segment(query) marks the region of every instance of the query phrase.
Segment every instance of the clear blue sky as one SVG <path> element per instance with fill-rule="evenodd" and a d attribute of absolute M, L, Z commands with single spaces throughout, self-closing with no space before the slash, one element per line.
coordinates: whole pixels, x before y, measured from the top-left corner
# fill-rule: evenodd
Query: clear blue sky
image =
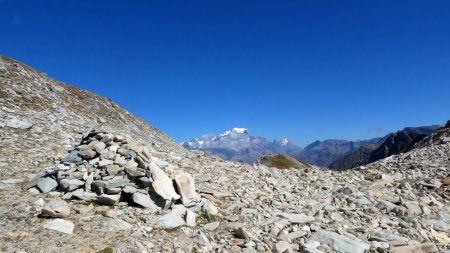
<path fill-rule="evenodd" d="M 75 1 L 13 0 L 0 0 L 0 54 L 17 59 L 38 69 L 59 80 L 94 92 L 112 99 L 133 113 L 140 116 L 178 141 L 182 141 L 207 133 L 218 133 L 233 127 L 247 127 L 254 134 L 275 138 L 288 137 L 295 143 L 303 146 L 317 139 L 335 138 L 364 139 L 382 135 L 404 127 L 443 123 L 450 118 L 450 1 L 353 0 L 307 1 L 210 1 L 167 0 L 151 1 L 79 0 Z"/>

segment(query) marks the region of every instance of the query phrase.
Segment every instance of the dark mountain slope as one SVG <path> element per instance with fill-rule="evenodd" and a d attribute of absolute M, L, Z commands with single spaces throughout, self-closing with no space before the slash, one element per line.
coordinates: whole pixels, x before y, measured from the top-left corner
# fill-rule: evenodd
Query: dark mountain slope
<path fill-rule="evenodd" d="M 366 145 L 371 144 L 378 142 L 381 138 L 377 138 L 369 140 L 359 141 L 336 140 L 332 139 L 321 141 L 317 141 L 312 143 L 306 147 L 300 152 L 292 157 L 319 166 L 323 166 L 327 167 L 335 160 L 341 157 L 346 154 L 351 153 L 361 147 Z"/>
<path fill-rule="evenodd" d="M 362 165 L 368 164 L 392 155 L 406 152 L 412 149 L 416 143 L 417 143 L 436 130 L 440 126 L 434 125 L 433 126 L 415 127 L 408 127 L 400 131 L 389 134 L 379 141 L 378 143 L 365 145 L 359 148 L 353 152 L 335 160 L 330 166 L 330 169 L 337 170 L 341 170 L 350 169 Z"/>

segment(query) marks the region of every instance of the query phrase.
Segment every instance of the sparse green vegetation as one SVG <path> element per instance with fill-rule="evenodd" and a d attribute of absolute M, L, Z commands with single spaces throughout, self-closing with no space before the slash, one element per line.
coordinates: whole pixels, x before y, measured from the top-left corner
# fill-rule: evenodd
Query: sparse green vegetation
<path fill-rule="evenodd" d="M 302 162 L 295 159 L 286 155 L 271 155 L 267 156 L 264 156 L 261 160 L 260 162 L 265 165 L 269 167 L 275 167 L 279 169 L 298 168 L 302 168 L 309 167 L 311 166 L 306 163 Z"/>
<path fill-rule="evenodd" d="M 103 249 L 99 251 L 97 252 L 99 253 L 113 253 L 114 252 L 113 249 L 114 248 L 108 247 Z"/>

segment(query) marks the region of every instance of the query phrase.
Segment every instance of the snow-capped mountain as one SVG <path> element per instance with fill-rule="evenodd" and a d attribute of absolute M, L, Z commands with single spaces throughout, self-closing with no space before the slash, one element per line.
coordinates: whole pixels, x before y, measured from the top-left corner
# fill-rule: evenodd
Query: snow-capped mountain
<path fill-rule="evenodd" d="M 302 149 L 288 141 L 288 139 L 268 141 L 266 138 L 259 136 L 252 136 L 246 128 L 234 128 L 217 135 L 204 135 L 199 138 L 195 138 L 190 141 L 184 142 L 181 144 L 188 149 L 196 149 L 205 150 L 215 154 L 225 159 L 238 161 L 252 163 L 259 159 L 261 156 L 269 154 L 293 154 L 297 153 Z"/>

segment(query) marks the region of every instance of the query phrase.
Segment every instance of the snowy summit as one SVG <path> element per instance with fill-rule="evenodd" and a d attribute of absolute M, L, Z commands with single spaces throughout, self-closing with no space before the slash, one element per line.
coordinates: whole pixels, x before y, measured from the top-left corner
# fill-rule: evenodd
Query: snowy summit
<path fill-rule="evenodd" d="M 285 154 L 294 154 L 300 151 L 300 148 L 290 143 L 286 138 L 282 140 L 275 140 L 271 142 L 265 138 L 260 136 L 252 136 L 247 128 L 233 128 L 220 134 L 206 134 L 199 138 L 195 138 L 189 141 L 181 143 L 185 148 L 193 150 L 194 149 L 205 150 L 215 154 L 225 159 L 240 161 L 251 163 L 254 162 L 263 155 L 270 154 L 276 154 L 280 153 Z"/>

